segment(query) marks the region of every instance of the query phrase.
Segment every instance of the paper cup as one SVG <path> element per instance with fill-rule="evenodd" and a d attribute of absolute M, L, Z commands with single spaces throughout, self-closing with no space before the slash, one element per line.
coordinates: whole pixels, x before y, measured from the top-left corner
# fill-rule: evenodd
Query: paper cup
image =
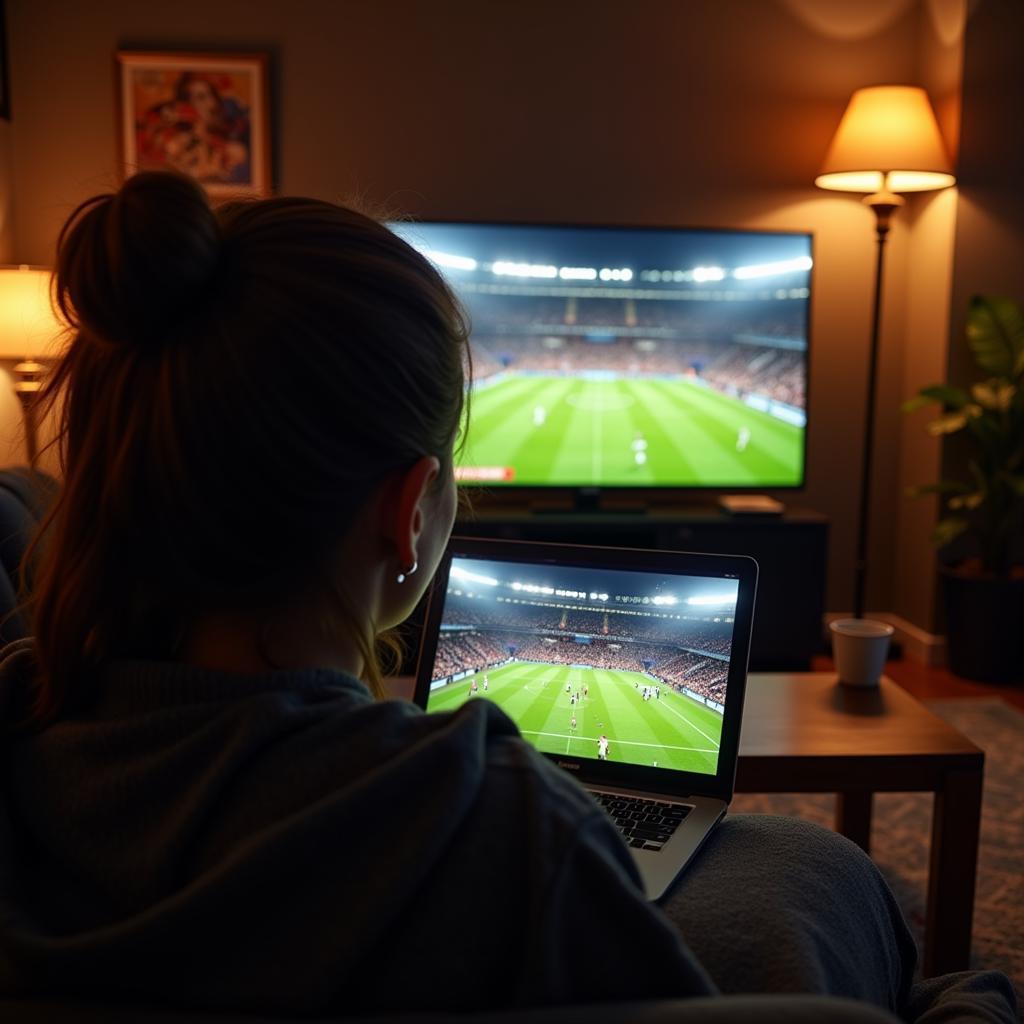
<path fill-rule="evenodd" d="M 864 687 L 877 686 L 883 671 L 891 637 L 894 631 L 892 626 L 879 621 L 866 619 L 838 619 L 830 623 L 834 659 L 839 681 L 848 685 Z"/>

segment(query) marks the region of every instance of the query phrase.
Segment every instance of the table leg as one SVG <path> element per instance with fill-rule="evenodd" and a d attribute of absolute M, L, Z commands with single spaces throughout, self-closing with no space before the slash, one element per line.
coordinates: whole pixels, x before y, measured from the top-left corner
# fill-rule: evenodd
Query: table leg
<path fill-rule="evenodd" d="M 849 791 L 836 794 L 836 831 L 853 841 L 866 853 L 870 855 L 870 841 L 873 794 L 869 791 Z"/>
<path fill-rule="evenodd" d="M 983 770 L 947 771 L 942 787 L 935 794 L 922 972 L 927 977 L 968 969 L 969 963 L 981 814 Z"/>

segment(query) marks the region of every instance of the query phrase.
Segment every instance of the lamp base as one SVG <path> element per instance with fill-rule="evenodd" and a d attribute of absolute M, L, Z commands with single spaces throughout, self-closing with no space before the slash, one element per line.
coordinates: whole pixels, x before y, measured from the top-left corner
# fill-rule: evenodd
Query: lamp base
<path fill-rule="evenodd" d="M 862 202 L 874 210 L 876 217 L 876 226 L 880 236 L 888 232 L 892 216 L 901 206 L 905 205 L 905 201 L 900 195 L 884 190 L 864 197 Z"/>
<path fill-rule="evenodd" d="M 14 385 L 14 390 L 21 404 L 24 422 L 27 458 L 30 466 L 35 467 L 38 457 L 37 426 L 35 412 L 35 403 L 39 392 L 43 386 L 42 378 L 48 370 L 48 366 L 29 358 L 18 363 L 12 368 L 16 378 Z"/>

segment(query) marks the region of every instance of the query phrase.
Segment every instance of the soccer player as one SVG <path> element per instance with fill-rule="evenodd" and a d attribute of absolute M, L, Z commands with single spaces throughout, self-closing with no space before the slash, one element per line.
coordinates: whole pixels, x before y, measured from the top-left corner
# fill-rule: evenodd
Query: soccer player
<path fill-rule="evenodd" d="M 474 677 L 471 682 L 470 692 L 469 696 L 474 696 L 478 694 L 478 684 L 476 678 Z"/>
<path fill-rule="evenodd" d="M 647 449 L 648 443 L 641 433 L 638 431 L 631 445 L 633 453 L 634 461 L 637 466 L 644 466 L 647 460 Z"/>
<path fill-rule="evenodd" d="M 575 706 L 576 702 L 576 696 L 577 695 L 573 694 L 570 697 L 570 704 L 571 706 Z"/>
<path fill-rule="evenodd" d="M 570 728 L 574 731 L 577 727 L 577 719 L 574 713 L 571 718 L 570 724 Z"/>
<path fill-rule="evenodd" d="M 485 672 L 483 679 L 482 689 L 486 692 L 489 688 L 489 679 L 487 674 Z"/>
<path fill-rule="evenodd" d="M 535 426 L 539 427 L 543 425 L 546 419 L 546 408 L 540 405 L 534 407 L 533 416 L 533 422 Z"/>
<path fill-rule="evenodd" d="M 583 695 L 585 698 L 588 697 L 589 691 L 589 687 L 586 685 L 584 685 L 583 690 Z"/>
<path fill-rule="evenodd" d="M 570 693 L 571 691 L 571 685 L 568 681 L 565 687 L 565 692 Z"/>
<path fill-rule="evenodd" d="M 739 452 L 743 452 L 746 448 L 751 438 L 750 430 L 745 425 L 739 430 L 736 442 L 736 450 Z"/>
<path fill-rule="evenodd" d="M 609 742 L 606 736 L 602 734 L 598 740 L 598 755 L 599 759 L 608 760 L 608 754 Z"/>

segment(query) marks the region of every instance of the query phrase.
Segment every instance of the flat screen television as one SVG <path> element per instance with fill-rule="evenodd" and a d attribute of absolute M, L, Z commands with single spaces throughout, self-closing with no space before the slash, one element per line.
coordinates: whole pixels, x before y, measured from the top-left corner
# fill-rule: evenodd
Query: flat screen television
<path fill-rule="evenodd" d="M 473 378 L 467 441 L 455 473 L 461 484 L 498 488 L 672 488 L 725 490 L 796 488 L 804 485 L 812 243 L 810 234 L 756 231 L 444 222 L 393 222 L 389 226 L 434 262 L 459 296 L 470 317 Z"/>

